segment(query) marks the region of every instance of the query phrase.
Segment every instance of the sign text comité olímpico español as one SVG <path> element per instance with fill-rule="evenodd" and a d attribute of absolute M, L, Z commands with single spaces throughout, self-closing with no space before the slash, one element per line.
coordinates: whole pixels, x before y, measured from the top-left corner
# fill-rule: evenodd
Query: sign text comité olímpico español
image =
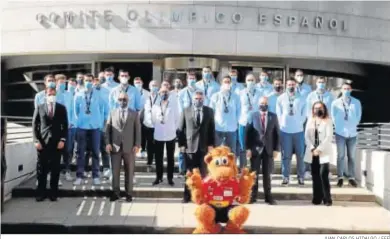
<path fill-rule="evenodd" d="M 178 11 L 172 11 L 168 13 L 164 12 L 150 12 L 147 10 L 141 10 L 131 9 L 127 11 L 126 16 L 121 16 L 126 22 L 126 26 L 130 27 L 134 26 L 134 23 L 141 20 L 145 23 L 152 23 L 156 24 L 169 22 L 179 24 L 182 22 L 187 24 L 196 23 L 198 28 L 200 24 L 206 24 L 213 21 L 217 24 L 225 24 L 230 22 L 238 25 L 242 23 L 246 17 L 244 13 L 236 12 L 229 14 L 218 11 L 214 14 L 192 11 L 185 13 Z M 263 26 L 271 24 L 275 27 L 282 26 L 292 27 L 297 25 L 301 28 L 311 28 L 322 29 L 347 31 L 347 23 L 343 20 L 339 20 L 335 18 L 325 18 L 319 14 L 313 17 L 288 15 L 276 14 L 263 14 L 259 12 L 256 20 L 252 18 L 251 21 L 258 25 Z M 95 19 L 99 18 L 108 23 L 112 22 L 116 14 L 110 10 L 99 11 L 87 10 L 88 11 L 71 12 L 71 11 L 59 13 L 51 12 L 47 14 L 39 13 L 36 15 L 36 19 L 40 24 L 62 25 L 67 24 L 71 25 L 77 22 L 80 24 L 87 21 L 87 19 Z"/>

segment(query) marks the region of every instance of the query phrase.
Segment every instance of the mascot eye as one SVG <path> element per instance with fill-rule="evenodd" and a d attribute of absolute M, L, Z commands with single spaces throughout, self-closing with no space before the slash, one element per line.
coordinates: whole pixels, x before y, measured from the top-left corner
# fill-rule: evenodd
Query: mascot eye
<path fill-rule="evenodd" d="M 221 159 L 216 159 L 215 164 L 218 166 L 222 164 Z"/>
<path fill-rule="evenodd" d="M 222 158 L 222 165 L 228 165 L 228 160 L 224 158 L 223 160 Z"/>

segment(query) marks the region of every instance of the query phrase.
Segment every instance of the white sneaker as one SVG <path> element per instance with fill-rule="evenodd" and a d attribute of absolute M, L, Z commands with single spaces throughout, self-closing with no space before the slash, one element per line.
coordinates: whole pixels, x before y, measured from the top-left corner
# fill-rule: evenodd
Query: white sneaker
<path fill-rule="evenodd" d="M 142 158 L 146 158 L 147 156 L 147 154 L 144 150 L 142 153 L 141 151 L 141 156 Z"/>
<path fill-rule="evenodd" d="M 66 172 L 65 175 L 65 180 L 68 181 L 73 181 L 73 177 L 71 176 L 70 172 Z"/>
<path fill-rule="evenodd" d="M 81 185 L 82 183 L 82 179 L 80 178 L 76 178 L 76 179 L 73 183 L 73 185 L 78 186 L 76 185 Z"/>
<path fill-rule="evenodd" d="M 93 185 L 101 185 L 101 182 L 99 178 L 94 178 L 93 181 Z"/>
<path fill-rule="evenodd" d="M 84 172 L 84 178 L 91 178 L 91 174 L 86 172 Z"/>
<path fill-rule="evenodd" d="M 111 170 L 107 168 L 108 169 L 104 169 L 103 172 L 103 177 L 105 178 L 109 178 L 111 174 Z"/>
<path fill-rule="evenodd" d="M 50 174 L 50 172 L 47 176 L 47 181 L 51 182 L 50 181 L 50 177 L 51 179 Z"/>
<path fill-rule="evenodd" d="M 308 172 L 305 172 L 304 178 L 307 179 L 311 179 L 311 173 L 307 171 Z"/>
<path fill-rule="evenodd" d="M 59 178 L 58 185 L 58 186 L 62 186 L 63 184 L 61 180 Z"/>
<path fill-rule="evenodd" d="M 38 186 L 38 179 L 36 182 L 36 186 Z"/>

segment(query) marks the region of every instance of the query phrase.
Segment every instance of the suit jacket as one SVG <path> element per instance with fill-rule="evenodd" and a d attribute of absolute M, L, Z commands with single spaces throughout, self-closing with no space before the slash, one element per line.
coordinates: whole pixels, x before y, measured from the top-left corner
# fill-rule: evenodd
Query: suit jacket
<path fill-rule="evenodd" d="M 44 149 L 48 145 L 57 146 L 59 141 L 66 141 L 67 137 L 68 129 L 68 121 L 66 107 L 58 103 L 55 103 L 55 108 L 54 115 L 51 119 L 49 116 L 48 107 L 46 103 L 38 105 L 35 109 L 33 119 L 33 136 L 35 142 L 39 142 Z"/>
<path fill-rule="evenodd" d="M 117 109 L 112 110 L 109 117 L 106 125 L 105 136 L 106 143 L 112 145 L 112 153 L 116 153 L 122 150 L 122 152 L 126 153 L 130 153 L 134 146 L 141 146 L 141 128 L 139 114 L 135 111 L 127 109 L 128 112 L 126 121 L 122 126 L 120 117 L 121 109 L 117 108 Z"/>
<path fill-rule="evenodd" d="M 332 149 L 333 131 L 333 124 L 331 119 L 316 122 L 310 117 L 306 125 L 305 136 L 306 149 L 304 158 L 304 162 L 311 163 L 313 158 L 312 150 L 316 148 L 321 151 L 320 158 L 320 164 L 329 163 L 330 157 L 333 153 Z M 316 127 L 318 132 L 319 146 L 315 147 L 315 131 Z"/>
<path fill-rule="evenodd" d="M 252 152 L 256 152 L 260 155 L 265 148 L 268 155 L 272 156 L 273 151 L 280 151 L 280 130 L 277 115 L 271 112 L 268 112 L 267 117 L 267 123 L 264 135 L 262 133 L 262 126 L 260 118 L 260 112 L 256 110 L 251 116 L 246 127 L 246 138 L 245 142 L 246 142 L 245 148 L 248 150 L 252 150 Z"/>
<path fill-rule="evenodd" d="M 186 147 L 186 153 L 195 153 L 199 150 L 203 152 L 207 152 L 207 146 L 214 146 L 215 130 L 214 116 L 214 112 L 212 108 L 203 105 L 203 118 L 199 127 L 196 123 L 196 119 L 194 115 L 193 105 L 184 109 L 182 113 L 180 118 L 178 130 L 179 146 L 182 147 Z"/>

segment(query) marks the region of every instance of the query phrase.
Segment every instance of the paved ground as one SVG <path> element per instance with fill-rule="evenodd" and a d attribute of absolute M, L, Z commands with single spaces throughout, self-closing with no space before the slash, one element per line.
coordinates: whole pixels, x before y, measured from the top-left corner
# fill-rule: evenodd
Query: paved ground
<path fill-rule="evenodd" d="M 56 202 L 45 201 L 38 203 L 32 198 L 23 198 L 13 199 L 5 205 L 5 211 L 2 215 L 2 233 L 19 232 L 27 233 L 42 232 L 60 233 L 64 232 L 93 233 L 152 233 L 190 233 L 197 223 L 193 215 L 196 204 L 182 204 L 176 199 L 157 199 L 135 198 L 134 202 L 128 203 L 123 201 L 111 202 L 105 198 L 88 198 L 62 198 Z M 373 203 L 337 202 L 331 207 L 321 206 L 314 206 L 306 201 L 278 201 L 279 205 L 275 206 L 270 206 L 260 202 L 249 206 L 251 213 L 245 228 L 252 233 L 390 233 L 390 212 Z"/>

